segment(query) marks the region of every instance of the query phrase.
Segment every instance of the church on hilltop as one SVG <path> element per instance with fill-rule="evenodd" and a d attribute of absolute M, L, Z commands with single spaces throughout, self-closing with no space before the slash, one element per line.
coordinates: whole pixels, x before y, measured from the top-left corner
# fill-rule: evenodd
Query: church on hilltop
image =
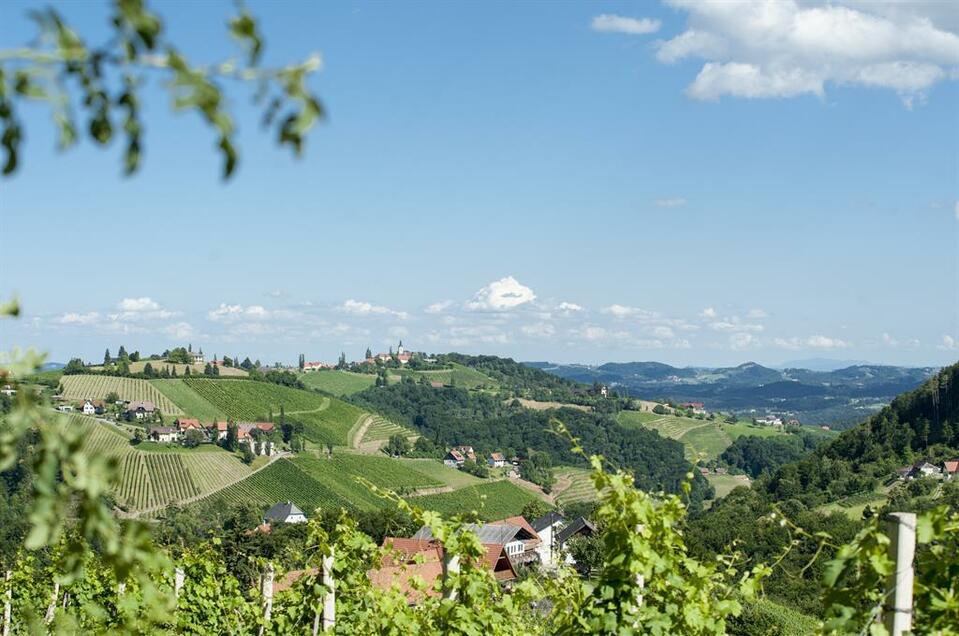
<path fill-rule="evenodd" d="M 389 362 L 395 358 L 400 364 L 408 364 L 412 357 L 412 353 L 404 348 L 402 341 L 401 339 L 395 352 L 395 354 L 391 346 L 389 353 L 379 353 L 372 357 L 368 357 L 366 361 L 371 363 L 380 362 L 384 363 Z"/>

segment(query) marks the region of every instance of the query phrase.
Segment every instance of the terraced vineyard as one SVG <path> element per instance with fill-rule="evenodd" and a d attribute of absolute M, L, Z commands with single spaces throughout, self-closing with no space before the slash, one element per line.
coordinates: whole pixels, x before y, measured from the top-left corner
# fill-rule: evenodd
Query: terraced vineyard
<path fill-rule="evenodd" d="M 286 411 L 287 419 L 302 422 L 305 428 L 304 436 L 309 440 L 319 444 L 331 444 L 341 446 L 348 446 L 350 442 L 349 436 L 350 432 L 360 419 L 368 414 L 357 407 L 333 398 L 323 398 L 326 402 L 323 408 L 311 411 Z"/>
<path fill-rule="evenodd" d="M 489 521 L 521 514 L 523 507 L 530 501 L 538 499 L 535 495 L 504 480 L 463 488 L 450 492 L 410 498 L 408 502 L 422 508 L 435 511 L 445 515 L 451 515 L 472 511 L 476 511 L 481 519 Z M 482 500 L 482 496 L 486 497 L 484 506 Z"/>
<path fill-rule="evenodd" d="M 226 414 L 198 394 L 187 384 L 179 379 L 160 379 L 148 381 L 174 403 L 188 416 L 197 418 L 203 422 L 210 422 L 226 419 Z"/>
<path fill-rule="evenodd" d="M 271 410 L 277 415 L 282 405 L 288 413 L 299 411 L 310 411 L 326 408 L 330 398 L 310 392 L 265 382 L 235 379 L 190 378 L 181 380 L 204 399 L 229 417 L 244 421 L 265 420 Z"/>
<path fill-rule="evenodd" d="M 294 463 L 313 477 L 325 482 L 344 482 L 357 483 L 354 478 L 361 477 L 380 487 L 394 490 L 407 489 L 405 490 L 442 486 L 444 482 L 419 472 L 408 463 L 381 456 L 341 453 L 328 458 L 318 458 L 302 455 L 295 458 Z M 365 491 L 365 486 L 359 486 Z"/>
<path fill-rule="evenodd" d="M 587 469 L 559 467 L 555 472 L 557 479 L 556 490 L 557 494 L 556 501 L 560 506 L 581 501 L 595 500 L 596 496 L 596 490 L 590 478 L 590 471 Z M 559 487 L 566 483 L 570 484 L 564 488 Z"/>
<path fill-rule="evenodd" d="M 371 424 L 360 441 L 361 445 L 367 443 L 385 441 L 389 439 L 392 435 L 399 434 L 409 439 L 414 438 L 418 436 L 415 432 L 378 415 L 373 415 Z"/>
<path fill-rule="evenodd" d="M 337 396 L 349 395 L 373 386 L 375 379 L 374 375 L 335 370 L 322 370 L 313 372 L 301 373 L 298 377 L 306 386 L 322 390 Z"/>
<path fill-rule="evenodd" d="M 113 490 L 118 502 L 130 512 L 159 507 L 193 498 L 220 489 L 249 475 L 251 470 L 235 456 L 225 451 L 211 447 L 190 451 L 153 453 L 141 451 L 130 445 L 129 437 L 109 425 L 81 415 L 73 415 L 63 419 L 63 426 L 83 428 L 84 450 L 92 456 L 116 457 L 119 462 L 118 478 Z"/>
<path fill-rule="evenodd" d="M 322 483 L 288 459 L 279 459 L 251 476 L 216 493 L 203 501 L 231 503 L 253 503 L 265 508 L 279 501 L 291 501 L 309 514 L 319 507 L 327 509 L 338 508 L 368 510 L 378 507 L 380 500 L 365 498 L 353 500 L 329 486 Z"/>
<path fill-rule="evenodd" d="M 105 399 L 109 393 L 116 392 L 122 400 L 143 400 L 153 402 L 162 414 L 182 415 L 183 411 L 172 401 L 146 380 L 119 377 L 95 375 L 70 375 L 63 376 L 60 383 L 63 388 L 63 396 L 71 400 L 94 399 Z"/>

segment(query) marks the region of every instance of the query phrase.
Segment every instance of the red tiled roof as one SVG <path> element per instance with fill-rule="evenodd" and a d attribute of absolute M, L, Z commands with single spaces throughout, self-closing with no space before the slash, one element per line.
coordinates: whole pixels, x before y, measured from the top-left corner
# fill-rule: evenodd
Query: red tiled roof
<path fill-rule="evenodd" d="M 186 418 L 178 418 L 176 422 L 180 429 L 200 429 L 201 425 L 198 419 Z"/>
<path fill-rule="evenodd" d="M 945 461 L 943 464 L 943 468 L 946 473 L 955 473 L 959 472 L 959 460 L 954 460 L 950 461 Z"/>
<path fill-rule="evenodd" d="M 490 454 L 491 459 L 494 461 L 505 461 L 505 456 L 501 453 L 495 452 Z"/>

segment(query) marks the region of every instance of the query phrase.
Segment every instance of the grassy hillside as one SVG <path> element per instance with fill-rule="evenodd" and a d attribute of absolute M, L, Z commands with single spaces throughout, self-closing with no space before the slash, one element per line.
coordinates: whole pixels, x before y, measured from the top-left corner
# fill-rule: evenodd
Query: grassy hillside
<path fill-rule="evenodd" d="M 504 480 L 463 488 L 451 492 L 410 498 L 409 502 L 414 505 L 446 515 L 459 514 L 474 511 L 484 520 L 495 520 L 520 514 L 525 504 L 538 498 L 530 492 L 512 484 Z"/>
<path fill-rule="evenodd" d="M 128 364 L 131 373 L 142 373 L 146 364 L 150 363 L 154 370 L 160 373 L 164 368 L 168 369 L 172 372 L 174 368 L 179 376 L 183 376 L 188 366 L 192 375 L 198 375 L 202 376 L 205 368 L 205 364 L 191 364 L 191 365 L 167 362 L 162 360 L 142 360 Z M 235 367 L 224 367 L 220 366 L 219 371 L 221 377 L 245 377 L 249 374 L 243 369 Z"/>
<path fill-rule="evenodd" d="M 779 429 L 767 426 L 755 426 L 745 423 L 729 424 L 720 419 L 706 420 L 669 415 L 660 415 L 643 411 L 621 411 L 617 417 L 618 423 L 627 428 L 645 428 L 656 430 L 663 436 L 682 442 L 685 450 L 685 456 L 692 462 L 715 459 L 739 436 L 750 435 L 765 437 L 786 435 Z"/>
<path fill-rule="evenodd" d="M 557 481 L 553 489 L 556 494 L 556 502 L 561 506 L 582 501 L 596 500 L 596 490 L 590 478 L 590 469 L 581 468 L 562 467 L 555 470 Z"/>
<path fill-rule="evenodd" d="M 454 489 L 483 483 L 483 480 L 463 471 L 447 467 L 440 461 L 432 459 L 405 459 L 401 462 L 408 464 L 416 471 Z"/>
<path fill-rule="evenodd" d="M 297 376 L 306 386 L 324 391 L 337 396 L 348 395 L 361 391 L 373 385 L 375 381 L 374 375 L 335 370 L 323 370 L 315 372 L 301 373 Z"/>
<path fill-rule="evenodd" d="M 179 379 L 162 379 L 148 381 L 156 388 L 179 407 L 187 416 L 199 419 L 204 422 L 209 422 L 226 419 L 226 414 L 202 397 L 187 384 Z"/>
<path fill-rule="evenodd" d="M 415 432 L 378 415 L 373 415 L 371 423 L 360 441 L 361 446 L 375 445 L 378 442 L 385 442 L 392 436 L 398 434 L 410 439 L 417 437 Z"/>
<path fill-rule="evenodd" d="M 105 399 L 110 392 L 116 392 L 122 400 L 145 400 L 153 402 L 162 414 L 180 415 L 184 412 L 171 400 L 148 381 L 139 379 L 96 375 L 70 375 L 62 377 L 63 396 L 69 399 L 79 400 L 88 398 L 93 399 Z"/>
<path fill-rule="evenodd" d="M 390 372 L 399 377 L 410 377 L 416 380 L 424 378 L 432 382 L 440 382 L 447 386 L 452 385 L 465 389 L 494 388 L 498 387 L 497 381 L 478 370 L 456 363 L 452 363 L 452 368 L 447 369 L 416 371 L 405 369 L 395 369 Z"/>
<path fill-rule="evenodd" d="M 371 510 L 388 504 L 355 479 L 361 477 L 380 487 L 400 491 L 439 486 L 441 482 L 412 468 L 410 464 L 383 457 L 343 453 L 329 458 L 319 458 L 303 455 L 290 459 L 280 459 L 246 479 L 212 495 L 205 501 L 250 502 L 266 507 L 280 501 L 290 500 L 309 513 L 318 508 L 343 508 L 351 510 Z"/>

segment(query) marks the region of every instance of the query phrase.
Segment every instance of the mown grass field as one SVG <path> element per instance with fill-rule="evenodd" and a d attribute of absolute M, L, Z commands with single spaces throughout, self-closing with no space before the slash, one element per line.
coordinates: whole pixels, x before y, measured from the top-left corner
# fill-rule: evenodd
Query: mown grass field
<path fill-rule="evenodd" d="M 201 397 L 216 408 L 232 418 L 243 421 L 265 420 L 272 409 L 273 415 L 279 415 L 281 405 L 288 414 L 320 410 L 329 406 L 330 398 L 314 393 L 270 383 L 235 379 L 190 378 L 181 380 Z"/>
<path fill-rule="evenodd" d="M 463 471 L 445 466 L 441 461 L 432 459 L 402 459 L 404 460 L 397 460 L 409 465 L 415 470 L 447 486 L 454 488 L 461 488 L 484 483 L 483 480 Z"/>
<path fill-rule="evenodd" d="M 179 379 L 162 379 L 148 381 L 181 409 L 187 416 L 198 419 L 205 423 L 227 419 L 226 414 L 215 406 L 203 398 L 186 383 Z"/>
<path fill-rule="evenodd" d="M 474 389 L 487 387 L 494 388 L 499 385 L 495 380 L 475 369 L 454 363 L 450 369 L 416 371 L 408 369 L 391 369 L 389 374 L 400 377 L 408 376 L 417 381 L 424 377 L 430 381 L 441 382 L 446 385 L 452 384 L 459 388 Z"/>
<path fill-rule="evenodd" d="M 488 521 L 521 514 L 523 508 L 528 502 L 539 499 L 534 494 L 510 483 L 506 479 L 468 487 L 450 492 L 409 498 L 410 503 L 421 508 L 438 512 L 445 515 L 451 515 L 475 511 L 481 519 Z"/>
<path fill-rule="evenodd" d="M 375 379 L 373 375 L 334 370 L 322 370 L 313 372 L 299 374 L 297 378 L 309 387 L 319 389 L 337 396 L 349 395 L 373 386 Z"/>
<path fill-rule="evenodd" d="M 739 486 L 749 486 L 751 482 L 747 476 L 743 475 L 722 475 L 710 474 L 705 477 L 713 486 L 715 490 L 715 495 L 716 499 L 724 497 L 735 488 Z"/>
<path fill-rule="evenodd" d="M 819 511 L 825 513 L 839 512 L 854 520 L 861 520 L 863 512 L 868 505 L 875 509 L 881 508 L 886 502 L 887 498 L 887 492 L 883 491 L 875 491 L 854 494 L 834 502 L 829 503 L 819 507 Z"/>
<path fill-rule="evenodd" d="M 645 427 L 656 430 L 662 435 L 683 443 L 686 457 L 689 461 L 710 460 L 716 458 L 739 436 L 752 435 L 764 437 L 786 435 L 782 430 L 767 426 L 756 426 L 743 422 L 729 424 L 718 418 L 713 420 L 689 418 L 671 415 L 660 415 L 643 411 L 623 411 L 618 414 L 617 419 L 621 425 L 627 428 Z"/>
<path fill-rule="evenodd" d="M 123 400 L 139 400 L 152 401 L 162 414 L 177 415 L 182 415 L 183 411 L 171 400 L 148 381 L 139 379 L 96 375 L 69 375 L 62 378 L 60 383 L 63 388 L 63 396 L 71 400 L 94 399 L 105 399 L 109 393 L 114 392 Z"/>

